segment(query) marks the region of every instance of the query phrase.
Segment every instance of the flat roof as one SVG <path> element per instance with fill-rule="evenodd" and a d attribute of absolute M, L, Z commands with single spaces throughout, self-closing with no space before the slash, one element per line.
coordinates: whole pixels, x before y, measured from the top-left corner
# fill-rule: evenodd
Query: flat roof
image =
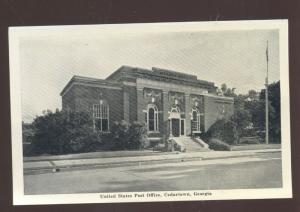
<path fill-rule="evenodd" d="M 71 79 L 63 89 L 60 93 L 61 97 L 72 84 L 77 82 L 81 83 L 85 83 L 99 85 L 118 87 L 120 88 L 122 86 L 119 81 L 127 81 L 123 79 L 131 78 L 135 79 L 138 78 L 142 78 L 161 81 L 166 81 L 170 82 L 175 83 L 185 84 L 197 87 L 212 88 L 216 88 L 213 82 L 206 81 L 197 79 L 197 75 L 188 74 L 171 70 L 153 67 L 152 69 L 147 69 L 135 67 L 127 66 L 124 65 L 115 71 L 105 79 L 100 79 L 75 75 Z"/>
<path fill-rule="evenodd" d="M 195 75 L 188 74 L 171 70 L 153 67 L 151 68 L 153 69 L 146 69 L 137 67 L 125 66 L 121 66 L 121 67 L 105 79 L 107 79 L 113 81 L 113 80 L 117 80 L 128 77 L 137 78 L 152 78 L 156 80 L 168 80 L 184 82 L 194 86 L 215 87 L 213 82 L 202 80 L 197 79 L 197 76 Z"/>

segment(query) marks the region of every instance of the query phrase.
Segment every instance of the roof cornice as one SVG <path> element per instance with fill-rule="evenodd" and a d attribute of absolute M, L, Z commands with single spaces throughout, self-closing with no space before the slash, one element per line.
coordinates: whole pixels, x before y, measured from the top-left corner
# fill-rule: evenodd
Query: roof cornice
<path fill-rule="evenodd" d="M 74 75 L 61 92 L 60 95 L 63 96 L 72 86 L 76 84 L 79 85 L 83 85 L 97 87 L 109 88 L 116 89 L 121 89 L 122 87 L 121 83 L 111 82 L 110 81 L 101 79 L 87 77 L 79 76 Z"/>

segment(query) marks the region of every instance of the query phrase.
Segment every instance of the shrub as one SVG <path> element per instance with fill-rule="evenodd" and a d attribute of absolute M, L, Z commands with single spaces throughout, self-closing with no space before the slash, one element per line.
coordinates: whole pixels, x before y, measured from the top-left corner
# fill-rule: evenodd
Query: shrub
<path fill-rule="evenodd" d="M 148 138 L 148 143 L 149 143 L 148 147 L 150 148 L 154 148 L 155 147 L 164 142 L 162 141 L 164 140 L 160 139 L 155 138 L 157 139 Z"/>
<path fill-rule="evenodd" d="M 129 125 L 130 124 L 125 121 L 120 121 L 122 122 L 115 121 L 117 122 L 114 122 L 111 128 L 111 132 L 112 140 L 113 143 L 112 150 L 125 150 L 128 139 L 127 134 L 128 136 Z"/>
<path fill-rule="evenodd" d="M 105 139 L 104 139 L 102 134 L 97 132 L 91 132 L 90 134 L 76 137 L 75 138 L 71 140 L 70 145 L 72 152 L 78 152 L 76 153 L 83 152 L 91 152 L 104 149 L 103 148 L 103 147 L 106 143 Z"/>
<path fill-rule="evenodd" d="M 111 130 L 113 144 L 113 150 L 137 149 L 142 149 L 147 145 L 148 141 L 147 135 L 147 131 L 144 125 L 138 122 L 135 122 L 131 125 L 125 121 L 120 121 L 122 122 L 114 122 L 114 123 Z"/>
<path fill-rule="evenodd" d="M 219 119 L 221 120 L 216 121 L 208 130 L 207 132 L 201 135 L 201 137 L 204 141 L 208 142 L 211 140 L 209 139 L 215 138 L 223 141 L 227 143 L 227 144 L 231 144 L 235 143 L 236 139 L 234 124 L 232 121 L 228 121 L 224 119 Z"/>
<path fill-rule="evenodd" d="M 79 137 L 74 139 L 71 144 L 72 152 L 80 153 L 83 152 L 91 152 L 100 151 L 109 150 L 113 149 L 114 145 L 113 141 L 112 143 L 112 138 L 110 133 L 95 132 L 91 132 L 91 133 L 85 136 Z"/>
<path fill-rule="evenodd" d="M 240 138 L 240 144 L 260 144 L 260 138 L 257 136 L 253 137 L 244 137 Z"/>
<path fill-rule="evenodd" d="M 33 139 L 34 133 L 33 127 L 32 124 L 29 124 L 22 122 L 22 139 L 23 143 L 31 143 Z"/>
<path fill-rule="evenodd" d="M 258 135 L 256 131 L 255 132 L 255 128 L 251 127 L 253 128 L 246 128 L 242 130 L 242 135 L 240 136 L 245 137 L 253 137 Z"/>
<path fill-rule="evenodd" d="M 142 149 L 148 143 L 145 126 L 137 122 L 136 122 L 131 125 L 125 121 L 117 122 L 113 123 L 110 133 L 106 132 L 95 132 L 92 126 L 93 121 L 88 113 L 78 112 L 71 112 L 57 111 L 54 113 L 50 112 L 36 118 L 32 124 L 32 129 L 33 133 L 32 138 L 32 146 L 31 153 L 26 152 L 26 154 L 36 155 L 45 154 L 62 154 L 73 153 L 88 152 L 102 150 L 114 150 L 137 149 Z"/>
<path fill-rule="evenodd" d="M 35 155 L 33 154 L 33 150 L 31 149 L 33 149 L 33 145 L 31 143 L 25 142 L 23 144 L 23 156 L 25 157 L 27 156 L 31 156 Z"/>
<path fill-rule="evenodd" d="M 208 144 L 210 149 L 222 151 L 231 151 L 231 146 L 224 142 L 223 142 L 220 140 L 213 138 L 213 140 L 212 138 Z"/>
<path fill-rule="evenodd" d="M 84 143 L 93 133 L 92 120 L 89 114 L 80 112 L 70 112 L 56 111 L 55 113 L 49 112 L 42 116 L 37 117 L 32 124 L 34 132 L 32 141 L 33 147 L 33 154 L 61 154 L 77 152 L 83 151 L 83 149 L 87 147 Z"/>
<path fill-rule="evenodd" d="M 166 146 L 164 143 L 159 143 L 155 146 L 153 146 L 153 151 L 159 151 L 163 152 L 167 151 Z"/>
<path fill-rule="evenodd" d="M 131 124 L 128 130 L 127 141 L 126 148 L 131 149 L 142 149 L 147 145 L 148 141 L 147 134 L 147 130 L 144 124 L 142 124 L 138 122 L 133 122 L 135 123 Z"/>

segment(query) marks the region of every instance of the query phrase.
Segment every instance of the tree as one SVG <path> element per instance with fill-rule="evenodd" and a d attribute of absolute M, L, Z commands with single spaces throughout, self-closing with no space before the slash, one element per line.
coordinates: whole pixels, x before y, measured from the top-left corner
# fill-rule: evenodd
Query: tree
<path fill-rule="evenodd" d="M 250 101 L 254 101 L 258 100 L 258 92 L 252 89 L 248 91 L 248 96 Z"/>
<path fill-rule="evenodd" d="M 224 82 L 221 86 L 221 89 L 224 96 L 230 97 L 234 97 L 236 96 L 235 91 L 236 88 L 228 88 L 226 84 Z"/>
<path fill-rule="evenodd" d="M 245 96 L 241 95 L 237 95 L 239 96 L 235 96 L 234 101 L 234 113 L 231 119 L 231 120 L 234 124 L 235 142 L 238 143 L 239 143 L 239 139 L 242 135 L 243 131 L 246 127 L 250 125 L 251 121 L 251 115 L 249 111 L 245 108 Z"/>
<path fill-rule="evenodd" d="M 221 89 L 223 92 L 224 96 L 233 97 L 234 99 L 234 114 L 231 119 L 233 124 L 236 138 L 235 140 L 238 141 L 241 136 L 244 136 L 244 131 L 248 126 L 253 126 L 253 130 L 259 133 L 265 131 L 265 88 L 259 92 L 252 89 L 248 91 L 248 94 L 244 95 L 240 94 L 238 95 L 234 93 L 234 89 L 228 88 L 226 84 L 222 84 Z M 271 84 L 268 86 L 269 106 L 269 133 L 270 141 L 276 143 L 280 142 L 281 135 L 280 128 L 281 130 L 280 123 L 280 81 Z"/>
<path fill-rule="evenodd" d="M 36 117 L 32 124 L 34 132 L 33 141 L 32 140 L 33 147 L 33 151 L 38 154 L 44 153 L 53 154 L 57 154 L 68 153 L 72 152 L 77 151 L 85 146 L 84 140 L 88 140 L 91 141 L 91 139 L 85 139 L 89 136 L 93 135 L 92 120 L 88 113 L 78 112 L 73 112 L 69 113 L 61 111 L 56 111 L 55 113 L 48 111 L 42 116 Z M 75 149 L 72 148 L 74 145 Z"/>
<path fill-rule="evenodd" d="M 264 102 L 257 99 L 257 100 L 250 101 L 246 101 L 245 104 L 245 109 L 248 110 L 251 116 L 251 121 L 253 125 L 254 128 L 258 128 L 259 130 L 262 126 L 263 128 L 264 116 L 263 112 L 265 107 L 265 106 Z"/>
<path fill-rule="evenodd" d="M 224 82 L 221 86 L 221 91 L 222 89 L 223 94 L 225 94 L 227 90 L 227 86 Z"/>
<path fill-rule="evenodd" d="M 245 106 L 245 102 L 248 97 L 247 95 L 240 95 L 242 94 L 237 95 L 235 92 L 235 88 L 228 88 L 226 84 L 224 82 L 221 86 L 221 90 L 222 90 L 224 96 L 231 97 L 235 98 L 234 99 L 234 113 L 232 117 L 226 122 L 226 126 L 231 126 L 227 129 L 229 129 L 232 131 L 233 135 L 233 139 L 232 143 L 236 143 L 235 144 L 239 142 L 239 139 L 242 135 L 244 127 L 245 128 L 250 125 L 251 121 L 251 115 L 250 113 Z M 251 91 L 251 94 L 255 93 Z"/>

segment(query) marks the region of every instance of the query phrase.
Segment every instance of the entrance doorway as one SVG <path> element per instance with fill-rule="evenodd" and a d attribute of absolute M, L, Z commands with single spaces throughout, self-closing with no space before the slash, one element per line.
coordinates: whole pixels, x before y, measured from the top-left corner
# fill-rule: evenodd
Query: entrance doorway
<path fill-rule="evenodd" d="M 174 137 L 178 137 L 184 135 L 185 135 L 185 119 L 181 118 L 180 110 L 178 106 L 172 108 L 169 115 L 170 125 L 170 132 Z"/>
<path fill-rule="evenodd" d="M 180 135 L 180 120 L 178 119 L 171 119 L 172 133 L 174 137 L 179 137 Z"/>

